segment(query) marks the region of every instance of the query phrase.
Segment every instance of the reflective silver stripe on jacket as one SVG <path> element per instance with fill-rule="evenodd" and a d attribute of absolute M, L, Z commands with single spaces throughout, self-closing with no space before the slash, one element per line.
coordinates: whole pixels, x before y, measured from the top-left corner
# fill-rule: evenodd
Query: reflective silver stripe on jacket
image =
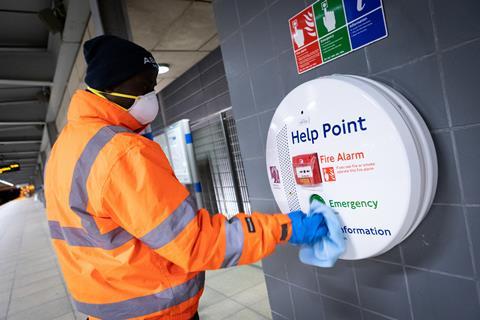
<path fill-rule="evenodd" d="M 154 249 L 159 249 L 176 238 L 195 217 L 197 212 L 195 201 L 192 197 L 189 196 L 163 221 L 156 227 L 140 239 L 150 247 Z"/>
<path fill-rule="evenodd" d="M 242 225 L 241 221 L 237 217 L 233 217 L 230 221 L 225 221 L 226 245 L 226 251 L 223 263 L 222 264 L 222 268 L 233 266 L 237 265 L 243 251 L 244 237 Z"/>
<path fill-rule="evenodd" d="M 61 227 L 56 221 L 50 221 L 49 226 L 52 234 L 52 238 L 57 239 L 66 240 L 71 246 L 79 246 L 96 247 L 108 250 L 112 250 L 121 246 L 134 237 L 122 228 L 118 227 L 102 235 L 92 215 L 87 212 L 88 200 L 88 196 L 86 182 L 92 167 L 98 155 L 105 145 L 117 134 L 123 132 L 130 132 L 127 128 L 116 126 L 105 126 L 98 131 L 90 140 L 82 152 L 75 166 L 73 174 L 69 202 L 70 208 L 81 218 L 82 228 L 66 227 Z"/>
<path fill-rule="evenodd" d="M 164 310 L 187 301 L 195 296 L 203 289 L 204 283 L 204 272 L 200 272 L 193 278 L 181 284 L 171 288 L 167 288 L 162 291 L 149 295 L 114 303 L 97 304 L 85 303 L 73 300 L 77 310 L 85 314 L 106 320 L 115 320 L 132 318 L 150 314 Z"/>

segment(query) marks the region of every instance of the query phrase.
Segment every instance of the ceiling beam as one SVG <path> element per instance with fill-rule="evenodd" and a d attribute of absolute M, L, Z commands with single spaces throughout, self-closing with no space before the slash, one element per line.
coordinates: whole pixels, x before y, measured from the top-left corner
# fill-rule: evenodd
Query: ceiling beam
<path fill-rule="evenodd" d="M 30 99 L 26 100 L 16 100 L 4 101 L 0 101 L 0 107 L 3 106 L 8 106 L 19 105 L 35 103 L 39 103 L 39 100 L 37 99 Z"/>
<path fill-rule="evenodd" d="M 46 122 L 50 122 L 55 121 L 66 89 L 71 72 L 78 54 L 80 53 L 82 40 L 90 15 L 90 10 L 89 1 L 81 0 L 70 0 L 68 3 L 67 13 L 64 30 L 62 36 L 62 40 L 59 45 L 54 51 L 58 52 L 55 70 L 48 109 L 47 108 Z"/>
<path fill-rule="evenodd" d="M 4 79 L 0 79 L 0 85 L 4 85 L 21 86 L 41 86 L 39 87 L 46 86 L 52 86 L 54 82 L 50 81 L 28 80 L 22 80 Z"/>
<path fill-rule="evenodd" d="M 18 10 L 0 9 L 0 12 L 11 13 L 29 14 L 38 14 L 38 11 L 26 10 Z"/>
<path fill-rule="evenodd" d="M 19 171 L 9 172 L 5 172 L 0 174 L 1 175 L 22 175 L 31 174 L 34 170 L 35 166 L 26 166 L 26 167 L 22 169 L 22 166 Z"/>
<path fill-rule="evenodd" d="M 37 161 L 37 157 L 33 158 L 34 157 L 20 158 L 12 158 L 14 159 L 7 158 L 9 159 L 3 158 L 0 154 L 0 163 L 5 162 L 15 162 L 26 163 L 30 163 L 34 162 L 35 164 Z"/>
<path fill-rule="evenodd" d="M 39 125 L 45 125 L 45 122 L 39 121 L 14 121 L 10 122 L 0 122 L 0 126 L 22 126 Z M 1 102 L 0 105 L 1 107 Z"/>
<path fill-rule="evenodd" d="M 38 154 L 39 151 L 26 151 L 10 152 L 1 152 L 0 150 L 0 156 L 7 155 L 21 155 L 34 154 Z M 36 157 L 35 158 L 36 160 Z"/>
<path fill-rule="evenodd" d="M 41 142 L 41 140 L 25 140 L 21 141 L 0 141 L 0 145 L 4 145 L 19 144 L 40 144 Z"/>
<path fill-rule="evenodd" d="M 15 176 L 13 173 L 9 174 L 8 175 L 4 173 L 5 174 L 0 174 L 0 179 L 14 180 L 15 179 L 25 179 L 25 178 L 33 176 L 33 172 L 25 172 L 25 173 L 21 175 L 17 173 Z"/>
<path fill-rule="evenodd" d="M 23 47 L 5 46 L 0 46 L 0 52 L 45 52 L 48 50 L 44 47 Z"/>
<path fill-rule="evenodd" d="M 1 78 L 0 84 L 8 84 L 13 85 L 17 84 L 24 85 L 47 86 L 51 85 L 55 71 L 56 59 L 55 53 L 50 51 L 46 51 L 44 52 L 0 52 L 0 80 Z"/>

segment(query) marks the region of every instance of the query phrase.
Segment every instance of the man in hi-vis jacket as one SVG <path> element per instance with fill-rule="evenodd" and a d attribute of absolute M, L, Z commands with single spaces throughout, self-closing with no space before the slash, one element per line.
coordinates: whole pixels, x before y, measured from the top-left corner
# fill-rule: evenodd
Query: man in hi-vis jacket
<path fill-rule="evenodd" d="M 112 36 L 101 36 L 85 42 L 84 53 L 87 64 L 86 78 L 87 90 L 79 90 L 73 95 L 68 112 L 68 121 L 52 149 L 45 173 L 45 190 L 48 221 L 52 239 L 68 289 L 78 310 L 93 319 L 198 319 L 197 308 L 204 284 L 204 270 L 218 269 L 255 262 L 273 252 L 277 244 L 289 241 L 295 244 L 312 244 L 326 234 L 322 213 L 307 217 L 301 212 L 271 215 L 254 213 L 250 216 L 240 213 L 230 220 L 219 214 L 211 215 L 204 209 L 197 209 L 188 191 L 176 178 L 160 146 L 139 134 L 157 115 L 158 103 L 155 91 L 158 64 L 147 50 L 131 42 Z"/>

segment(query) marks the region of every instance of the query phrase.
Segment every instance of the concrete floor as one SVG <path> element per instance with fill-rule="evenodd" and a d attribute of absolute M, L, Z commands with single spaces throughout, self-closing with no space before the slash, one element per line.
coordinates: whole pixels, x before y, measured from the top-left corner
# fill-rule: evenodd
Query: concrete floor
<path fill-rule="evenodd" d="M 85 316 L 75 311 L 71 302 L 62 277 L 50 242 L 48 230 L 42 204 L 32 199 L 25 199 L 12 201 L 0 207 L 0 320 L 12 320 L 16 319 L 27 320 L 68 320 L 85 319 Z M 263 273 L 259 264 L 250 266 L 244 266 L 222 270 L 207 272 L 207 278 L 205 291 L 200 303 L 199 311 L 201 320 L 241 319 L 271 319 L 271 315 Z"/>

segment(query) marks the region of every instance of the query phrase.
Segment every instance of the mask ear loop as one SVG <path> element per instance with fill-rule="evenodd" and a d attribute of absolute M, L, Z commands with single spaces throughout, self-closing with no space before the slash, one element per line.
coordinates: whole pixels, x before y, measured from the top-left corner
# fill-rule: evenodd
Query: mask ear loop
<path fill-rule="evenodd" d="M 87 86 L 87 89 L 91 91 L 98 96 L 99 96 L 106 99 L 106 97 L 101 94 L 105 94 L 115 96 L 136 100 L 140 97 L 136 96 L 125 94 L 113 92 L 110 93 L 91 88 L 92 87 Z"/>
<path fill-rule="evenodd" d="M 136 100 L 139 98 L 136 96 L 124 94 L 112 92 L 112 93 L 105 92 L 100 90 L 94 89 L 88 86 L 86 88 L 94 94 L 104 99 L 109 100 L 102 94 L 104 94 L 126 98 Z M 130 109 L 126 108 L 125 108 L 117 104 L 112 102 L 115 106 L 119 108 L 123 111 L 126 111 Z"/>
<path fill-rule="evenodd" d="M 104 93 L 103 92 L 92 88 L 91 87 L 87 86 L 87 89 L 93 93 L 94 94 L 104 99 L 105 99 L 107 98 L 100 93 Z"/>

